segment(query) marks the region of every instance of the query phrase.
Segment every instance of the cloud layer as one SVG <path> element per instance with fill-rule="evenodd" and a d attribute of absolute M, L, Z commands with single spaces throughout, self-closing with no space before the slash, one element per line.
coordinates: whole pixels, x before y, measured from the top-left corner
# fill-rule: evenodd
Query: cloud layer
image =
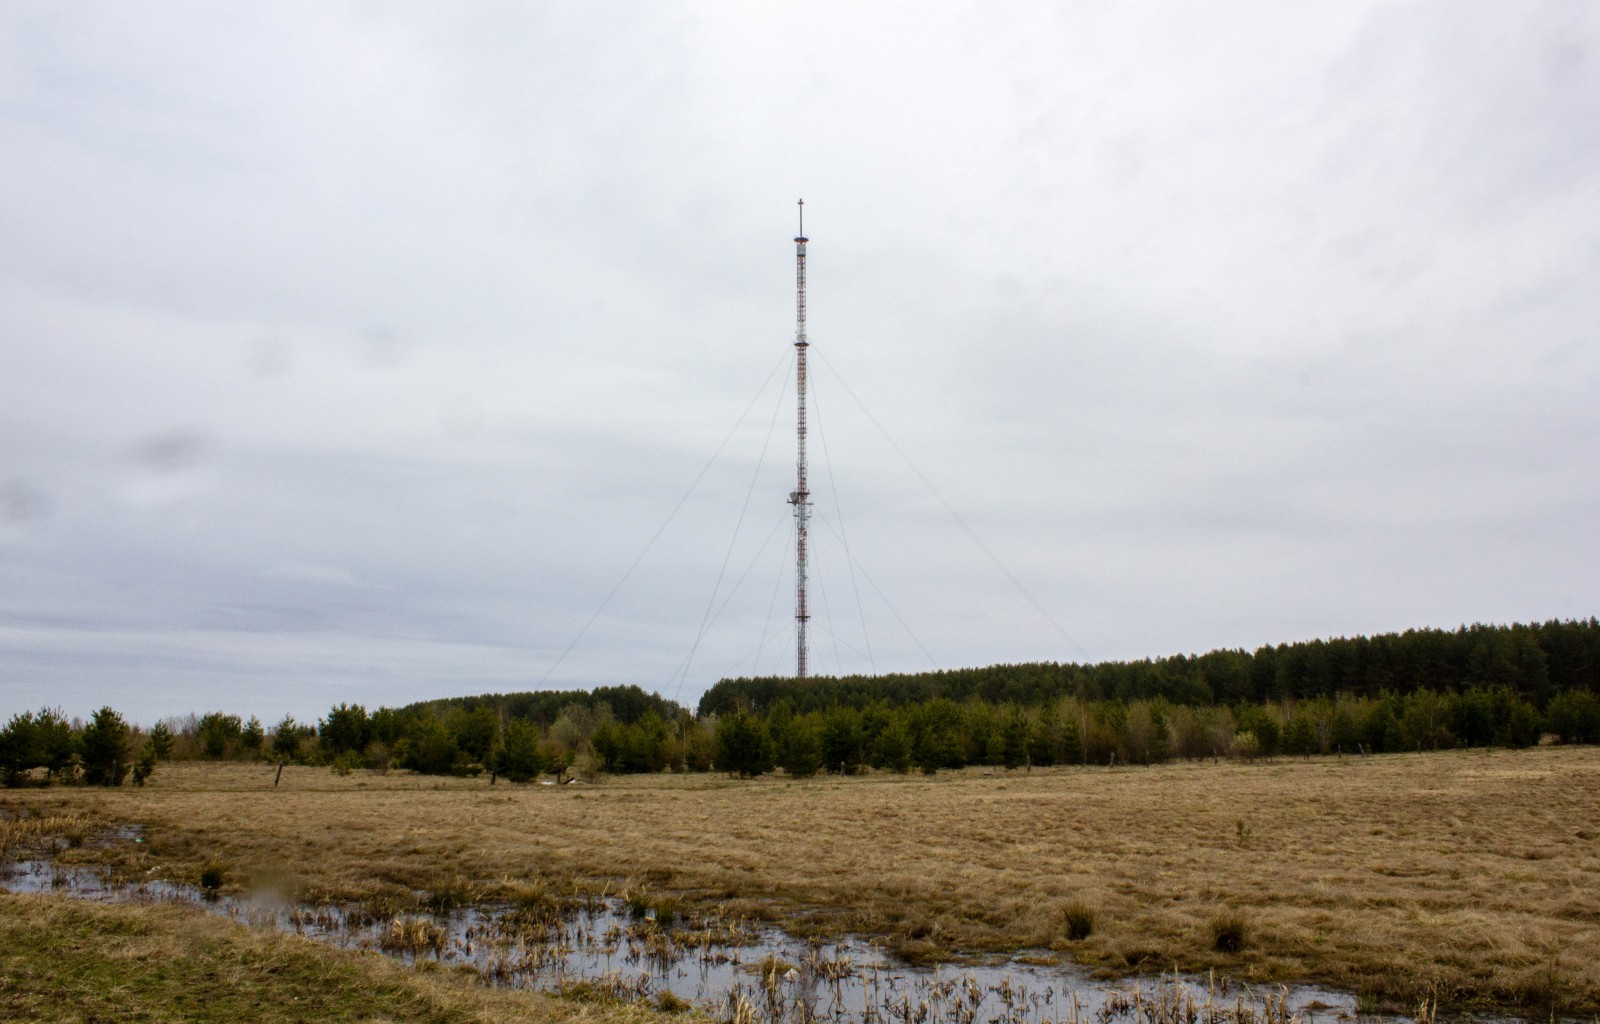
<path fill-rule="evenodd" d="M 806 197 L 811 257 L 819 591 L 814 662 L 823 672 L 1130 657 L 1420 626 L 1594 615 L 1600 610 L 1600 348 L 1600 10 L 1586 0 L 1528 4 L 1406 0 L 1316 8 L 1244 2 L 1188 12 L 1163 3 L 774 9 L 737 5 L 249 5 L 11 4 L 0 15 L 0 705 L 0 713 L 51 704 L 82 715 L 107 702 L 143 720 L 208 708 L 311 718 L 341 699 L 377 704 L 488 690 L 633 682 L 688 702 L 723 673 L 790 670 L 792 597 L 785 550 L 794 429 L 784 385 L 792 327 L 794 199 Z"/>

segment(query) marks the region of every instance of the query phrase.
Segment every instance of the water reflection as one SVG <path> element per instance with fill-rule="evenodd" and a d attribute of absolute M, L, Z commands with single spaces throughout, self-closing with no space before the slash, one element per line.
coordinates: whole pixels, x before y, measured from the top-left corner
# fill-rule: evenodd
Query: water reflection
<path fill-rule="evenodd" d="M 652 912 L 632 913 L 624 900 L 599 898 L 568 904 L 546 898 L 428 913 L 381 915 L 358 905 L 293 903 L 269 892 L 243 898 L 167 881 L 115 882 L 106 869 L 68 866 L 44 859 L 13 864 L 2 886 L 11 892 L 51 892 L 109 902 L 173 902 L 191 905 L 256 926 L 307 936 L 342 948 L 376 950 L 412 964 L 422 961 L 470 965 L 489 983 L 603 999 L 650 1000 L 671 1009 L 697 1005 L 735 1024 L 1091 1024 L 1294 1024 L 1354 1017 L 1353 996 L 1310 986 L 1251 988 L 1210 979 L 1178 976 L 1112 981 L 1095 980 L 1076 967 L 1004 961 L 918 967 L 897 961 L 874 943 L 858 939 L 823 942 L 804 941 L 769 925 L 706 915 L 658 920 Z"/>

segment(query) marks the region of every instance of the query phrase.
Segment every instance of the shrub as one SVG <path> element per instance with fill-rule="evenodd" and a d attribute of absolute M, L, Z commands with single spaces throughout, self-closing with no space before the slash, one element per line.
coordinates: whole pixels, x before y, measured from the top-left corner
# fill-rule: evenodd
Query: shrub
<path fill-rule="evenodd" d="M 1550 701 L 1547 710 L 1547 729 L 1558 735 L 1562 743 L 1592 743 L 1600 741 L 1600 699 L 1588 691 L 1573 690 L 1562 692 Z"/>
<path fill-rule="evenodd" d="M 381 741 L 373 740 L 367 746 L 362 753 L 362 762 L 367 769 L 374 771 L 386 773 L 390 767 L 391 759 L 391 752 L 389 747 Z"/>
<path fill-rule="evenodd" d="M 132 770 L 132 782 L 138 786 L 143 786 L 155 769 L 157 762 L 156 752 L 153 743 L 147 740 L 139 758 Z"/>

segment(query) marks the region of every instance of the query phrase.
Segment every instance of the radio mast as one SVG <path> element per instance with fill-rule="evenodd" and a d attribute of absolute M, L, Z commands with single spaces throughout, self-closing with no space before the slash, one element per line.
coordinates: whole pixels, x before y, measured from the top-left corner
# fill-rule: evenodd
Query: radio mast
<path fill-rule="evenodd" d="M 807 354 L 806 239 L 803 226 L 803 198 L 799 202 L 799 231 L 794 240 L 796 244 L 796 279 L 797 283 L 795 348 L 796 352 L 797 430 L 797 487 L 789 496 L 789 503 L 793 505 L 796 522 L 796 679 L 806 679 L 808 670 L 808 626 L 809 614 L 807 600 L 809 501 L 806 442 L 807 432 Z"/>

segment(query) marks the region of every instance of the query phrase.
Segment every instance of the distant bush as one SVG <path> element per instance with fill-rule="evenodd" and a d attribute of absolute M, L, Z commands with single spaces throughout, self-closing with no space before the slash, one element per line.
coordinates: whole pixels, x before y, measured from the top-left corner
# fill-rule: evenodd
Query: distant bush
<path fill-rule="evenodd" d="M 1547 713 L 1547 728 L 1564 743 L 1600 743 L 1600 697 L 1585 691 L 1570 691 L 1559 694 L 1551 700 Z"/>
<path fill-rule="evenodd" d="M 134 764 L 131 775 L 133 783 L 137 786 L 143 786 L 153 773 L 157 764 L 157 759 L 154 746 L 147 740 L 138 759 Z"/>

